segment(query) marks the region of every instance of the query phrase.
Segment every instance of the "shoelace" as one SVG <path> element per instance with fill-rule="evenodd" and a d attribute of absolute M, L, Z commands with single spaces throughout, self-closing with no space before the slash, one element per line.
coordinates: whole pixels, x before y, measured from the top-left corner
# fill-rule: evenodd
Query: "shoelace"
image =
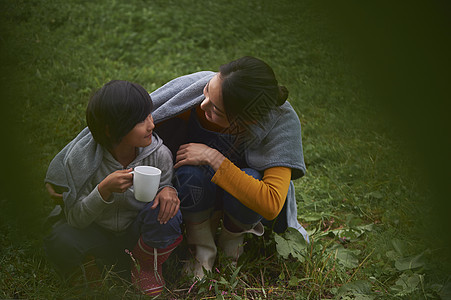
<path fill-rule="evenodd" d="M 152 249 L 154 250 L 154 272 L 156 279 L 157 277 L 159 281 L 162 282 L 161 278 L 158 272 L 158 253 L 156 248 Z"/>

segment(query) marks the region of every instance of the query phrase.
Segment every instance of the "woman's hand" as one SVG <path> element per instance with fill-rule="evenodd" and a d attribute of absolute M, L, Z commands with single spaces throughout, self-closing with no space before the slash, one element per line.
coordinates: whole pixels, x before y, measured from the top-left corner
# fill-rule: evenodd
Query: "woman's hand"
<path fill-rule="evenodd" d="M 180 205 L 180 201 L 177 195 L 177 193 L 174 188 L 168 187 L 164 187 L 156 196 L 153 204 L 150 209 L 155 209 L 160 204 L 160 208 L 158 217 L 158 221 L 162 224 L 166 224 L 171 218 L 175 216 L 179 209 Z"/>
<path fill-rule="evenodd" d="M 219 167 L 225 158 L 219 151 L 208 146 L 204 144 L 196 143 L 191 143 L 187 144 L 181 145 L 176 155 L 176 163 L 173 168 L 177 168 L 184 165 L 210 165 L 216 172 Z"/>
<path fill-rule="evenodd" d="M 128 188 L 132 186 L 133 182 L 133 174 L 131 173 L 132 169 L 125 170 L 119 170 L 114 172 L 110 174 L 103 180 L 99 183 L 98 188 L 100 194 L 105 201 L 109 201 L 108 200 L 113 192 L 118 193 L 124 193 Z"/>

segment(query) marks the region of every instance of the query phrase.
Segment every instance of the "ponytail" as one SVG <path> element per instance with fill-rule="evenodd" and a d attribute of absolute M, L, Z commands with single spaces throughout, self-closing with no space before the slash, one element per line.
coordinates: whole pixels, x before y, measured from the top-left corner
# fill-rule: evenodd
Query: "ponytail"
<path fill-rule="evenodd" d="M 270 110 L 283 104 L 287 100 L 288 94 L 287 88 L 278 84 L 274 72 L 270 66 L 261 60 L 250 56 L 246 56 L 219 67 L 219 75 L 222 81 L 222 97 L 227 117 L 230 121 L 238 120 L 243 121 L 258 121 L 267 114 Z"/>
<path fill-rule="evenodd" d="M 284 104 L 288 97 L 289 91 L 288 93 L 288 89 L 284 86 L 280 85 L 278 86 L 279 92 L 277 102 L 278 106 L 280 106 Z"/>

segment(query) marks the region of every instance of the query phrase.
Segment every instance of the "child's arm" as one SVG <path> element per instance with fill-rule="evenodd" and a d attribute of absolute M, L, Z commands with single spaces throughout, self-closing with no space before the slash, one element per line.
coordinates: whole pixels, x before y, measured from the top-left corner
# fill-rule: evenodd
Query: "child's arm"
<path fill-rule="evenodd" d="M 110 174 L 103 180 L 98 184 L 98 189 L 101 196 L 104 201 L 108 202 L 113 192 L 120 193 L 124 193 L 128 188 L 132 186 L 133 182 L 133 176 L 131 172 L 132 168 L 127 170 L 121 170 L 114 172 Z"/>
<path fill-rule="evenodd" d="M 51 199 L 53 200 L 56 205 L 62 205 L 64 204 L 63 199 L 63 194 L 57 192 L 55 187 L 51 184 L 49 183 L 45 183 L 45 186 L 49 194 Z"/>
<path fill-rule="evenodd" d="M 160 209 L 158 217 L 158 221 L 162 224 L 166 223 L 178 212 L 180 205 L 180 201 L 177 192 L 174 188 L 166 186 L 159 192 L 155 198 L 154 203 L 151 208 L 154 209 L 160 204 Z"/>
<path fill-rule="evenodd" d="M 101 215 L 104 210 L 111 202 L 110 196 L 113 192 L 122 193 L 126 191 L 132 184 L 133 175 L 130 173 L 131 169 L 126 170 L 121 170 L 113 172 L 104 178 L 99 184 L 86 187 L 72 207 L 68 208 L 67 213 L 67 220 L 70 225 L 79 228 L 84 228 L 90 225 L 97 217 Z"/>

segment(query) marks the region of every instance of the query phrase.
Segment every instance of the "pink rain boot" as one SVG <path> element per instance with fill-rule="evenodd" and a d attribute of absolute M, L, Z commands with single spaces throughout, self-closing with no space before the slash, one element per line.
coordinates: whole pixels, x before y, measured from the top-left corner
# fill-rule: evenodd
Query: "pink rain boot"
<path fill-rule="evenodd" d="M 175 241 L 174 243 L 163 249 L 153 248 L 145 244 L 141 237 L 132 252 L 136 262 L 132 267 L 132 281 L 141 291 L 150 296 L 158 296 L 163 290 L 165 283 L 162 273 L 162 264 L 167 260 L 171 253 L 183 239 L 181 234 Z"/>

